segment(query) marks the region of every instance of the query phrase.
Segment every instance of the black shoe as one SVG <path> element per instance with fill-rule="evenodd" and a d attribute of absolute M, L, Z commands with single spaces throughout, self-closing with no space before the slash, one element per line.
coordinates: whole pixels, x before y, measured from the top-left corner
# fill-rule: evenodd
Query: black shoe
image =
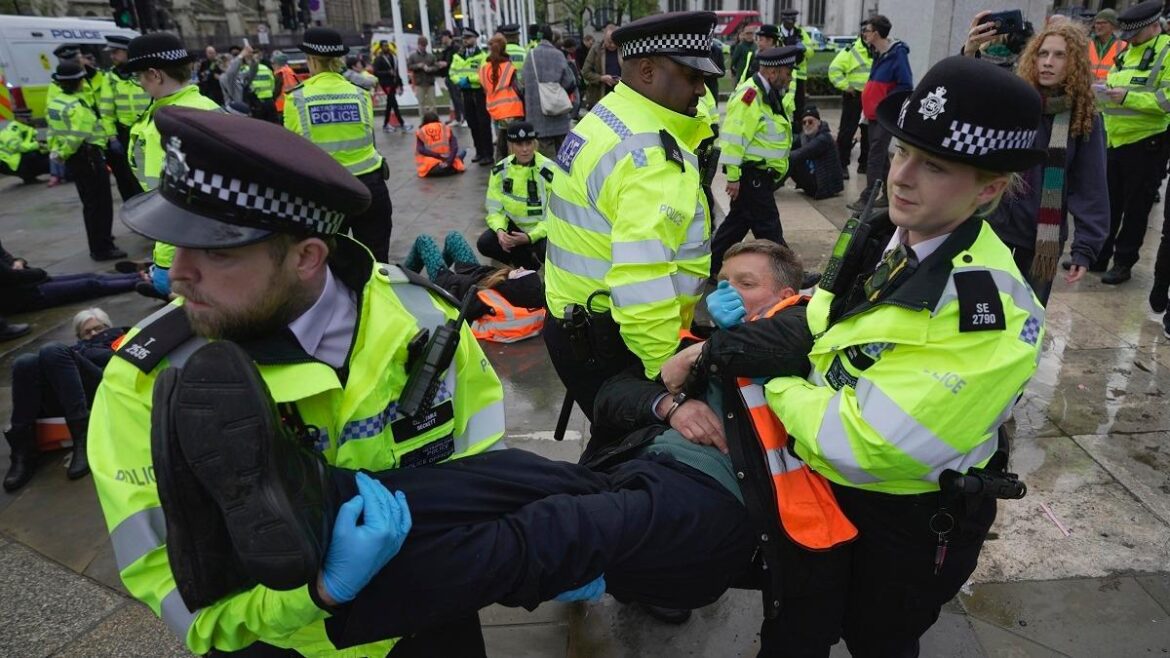
<path fill-rule="evenodd" d="M 135 284 L 135 291 L 141 295 L 150 298 L 161 300 L 165 302 L 169 302 L 169 297 L 158 291 L 152 283 L 148 281 L 142 281 Z"/>
<path fill-rule="evenodd" d="M 680 625 L 688 621 L 692 613 L 691 609 L 678 609 L 642 604 L 643 609 L 651 616 L 665 623 L 675 625 Z"/>
<path fill-rule="evenodd" d="M 77 420 L 65 420 L 70 433 L 72 442 L 72 451 L 70 463 L 66 473 L 68 478 L 72 480 L 79 479 L 90 473 L 87 456 L 87 446 L 88 418 Z"/>
<path fill-rule="evenodd" d="M 282 425 L 276 406 L 250 357 L 234 343 L 220 340 L 201 347 L 189 358 L 181 373 L 173 398 L 173 416 L 182 451 L 195 474 L 221 511 L 242 567 L 260 583 L 276 590 L 290 590 L 315 582 L 327 551 L 334 511 L 325 465 L 319 454 L 306 447 L 297 436 Z"/>
<path fill-rule="evenodd" d="M 29 426 L 20 428 L 14 427 L 4 434 L 11 448 L 9 469 L 3 481 L 5 491 L 10 492 L 15 491 L 26 485 L 31 479 L 38 465 L 38 457 L 34 427 Z"/>
<path fill-rule="evenodd" d="M 138 261 L 124 260 L 116 263 L 114 267 L 116 272 L 123 273 L 134 273 L 143 272 L 149 270 L 151 263 L 150 261 Z"/>
<path fill-rule="evenodd" d="M 115 247 L 110 247 L 112 248 L 99 252 L 91 252 L 90 256 L 92 260 L 99 261 L 106 261 L 124 259 L 127 257 L 127 253 Z"/>
<path fill-rule="evenodd" d="M 25 335 L 29 333 L 31 329 L 31 325 L 24 323 L 9 323 L 0 317 L 0 341 L 14 339 Z"/>
<path fill-rule="evenodd" d="M 1102 283 L 1109 285 L 1117 285 L 1125 282 L 1131 279 L 1131 268 L 1116 265 L 1103 275 L 1101 279 Z"/>
<path fill-rule="evenodd" d="M 194 610 L 210 605 L 235 592 L 252 587 L 254 583 L 238 564 L 226 525 L 215 502 L 199 482 L 182 454 L 174 424 L 172 398 L 180 373 L 178 369 L 168 368 L 159 375 L 154 386 L 151 425 L 151 449 L 157 488 L 166 521 L 166 545 L 168 561 L 181 597 L 189 609 Z"/>
<path fill-rule="evenodd" d="M 860 175 L 865 175 L 867 172 L 867 167 L 865 164 L 859 163 L 857 167 L 857 173 Z"/>
<path fill-rule="evenodd" d="M 842 176 L 843 180 L 850 180 L 850 174 L 849 170 L 846 168 L 842 170 Z"/>
<path fill-rule="evenodd" d="M 1157 281 L 1156 280 L 1149 295 L 1149 303 L 1151 310 L 1155 313 L 1162 313 L 1166 311 L 1170 297 L 1170 283 L 1165 283 Z"/>
<path fill-rule="evenodd" d="M 812 288 L 818 284 L 822 277 L 821 272 L 811 271 L 804 271 L 802 281 L 800 287 L 801 290 Z"/>

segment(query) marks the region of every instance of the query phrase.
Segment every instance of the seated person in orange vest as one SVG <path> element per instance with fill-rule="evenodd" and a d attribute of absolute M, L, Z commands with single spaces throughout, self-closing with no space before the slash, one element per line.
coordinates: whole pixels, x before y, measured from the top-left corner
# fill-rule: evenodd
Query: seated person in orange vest
<path fill-rule="evenodd" d="M 441 251 L 433 238 L 425 234 L 417 237 L 404 263 L 407 269 L 417 272 L 425 268 L 429 279 L 452 295 L 457 300 L 462 300 L 472 288 L 479 287 L 477 298 L 471 301 L 466 317 L 477 338 L 499 342 L 513 342 L 538 335 L 545 319 L 543 282 L 534 270 L 509 266 L 495 267 L 481 265 L 464 237 L 459 232 L 451 232 L 446 235 Z"/>
<path fill-rule="evenodd" d="M 434 112 L 429 112 L 423 115 L 422 123 L 416 132 L 416 153 L 415 158 L 419 177 L 439 177 L 463 172 L 465 168 L 463 161 L 467 149 L 460 150 L 455 135 L 450 128 L 442 123 Z"/>
<path fill-rule="evenodd" d="M 477 247 L 481 255 L 503 263 L 536 270 L 542 266 L 545 258 L 546 240 L 546 226 L 544 222 L 544 209 L 549 185 L 553 180 L 555 168 L 550 160 L 536 151 L 537 133 L 530 122 L 517 121 L 509 124 L 506 134 L 510 155 L 493 166 L 486 193 L 487 229 L 477 240 Z"/>

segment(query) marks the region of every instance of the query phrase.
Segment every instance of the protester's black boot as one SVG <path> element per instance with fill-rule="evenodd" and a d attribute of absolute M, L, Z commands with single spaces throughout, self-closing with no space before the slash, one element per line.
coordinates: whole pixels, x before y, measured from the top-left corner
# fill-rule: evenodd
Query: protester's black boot
<path fill-rule="evenodd" d="M 10 460 L 11 464 L 3 482 L 4 491 L 12 492 L 22 487 L 30 481 L 37 467 L 37 453 L 35 435 L 35 431 L 32 426 L 20 427 L 14 427 L 5 434 L 11 450 Z"/>
<path fill-rule="evenodd" d="M 1151 310 L 1155 313 L 1162 313 L 1166 311 L 1170 297 L 1170 280 L 1166 280 L 1155 278 L 1154 282 L 1151 289 L 1148 300 Z"/>
<path fill-rule="evenodd" d="M 182 454 L 174 424 L 172 399 L 180 370 L 169 368 L 161 373 L 155 383 L 151 424 L 151 450 L 157 489 L 165 517 L 167 558 L 179 592 L 188 609 L 193 611 L 211 604 L 233 593 L 252 587 L 255 581 L 249 578 L 238 563 L 226 525 L 215 502 L 199 482 Z"/>
<path fill-rule="evenodd" d="M 72 480 L 78 479 L 90 473 L 87 456 L 87 438 L 89 419 L 87 417 L 77 420 L 66 420 L 73 444 L 70 464 L 67 470 L 67 477 Z"/>
<path fill-rule="evenodd" d="M 183 368 L 173 400 L 175 422 L 182 451 L 195 474 L 221 510 L 239 560 L 247 572 L 268 588 L 287 590 L 314 583 L 327 550 L 335 509 L 323 459 L 294 432 L 285 428 L 267 388 L 249 356 L 233 342 L 217 341 L 196 350 Z"/>

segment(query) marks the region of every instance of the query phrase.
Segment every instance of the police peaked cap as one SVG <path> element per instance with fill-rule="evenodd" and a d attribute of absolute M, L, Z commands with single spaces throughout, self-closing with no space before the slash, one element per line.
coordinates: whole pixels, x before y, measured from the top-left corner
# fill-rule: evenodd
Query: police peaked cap
<path fill-rule="evenodd" d="M 53 55 L 59 59 L 73 59 L 81 54 L 81 47 L 76 44 L 62 44 L 52 51 Z"/>
<path fill-rule="evenodd" d="M 1162 0 L 1147 0 L 1122 11 L 1118 16 L 1117 26 L 1122 33 L 1123 40 L 1130 40 L 1136 32 L 1155 23 L 1159 20 L 1163 6 Z"/>
<path fill-rule="evenodd" d="M 297 134 L 269 122 L 213 111 L 171 106 L 160 108 L 154 117 L 166 155 L 159 188 L 124 203 L 119 216 L 130 229 L 152 239 L 186 248 L 205 249 L 235 247 L 259 242 L 277 233 L 328 236 L 339 232 L 346 218 L 362 213 L 372 201 L 368 189 L 329 154 Z"/>
<path fill-rule="evenodd" d="M 499 25 L 498 31 L 506 36 L 519 35 L 520 29 L 520 25 L 515 23 Z"/>
<path fill-rule="evenodd" d="M 512 142 L 526 141 L 536 139 L 538 136 L 532 124 L 526 121 L 515 121 L 508 124 L 506 131 L 506 137 L 507 141 Z"/>
<path fill-rule="evenodd" d="M 106 35 L 105 38 L 107 42 L 106 48 L 110 50 L 116 49 L 127 50 L 131 39 L 132 38 L 122 35 Z"/>
<path fill-rule="evenodd" d="M 779 28 L 775 25 L 771 24 L 766 24 L 761 26 L 757 30 L 757 36 L 763 36 L 771 38 L 775 40 L 779 40 L 780 36 Z"/>
<path fill-rule="evenodd" d="M 792 46 L 775 47 L 766 49 L 760 52 L 757 59 L 760 67 L 795 67 L 803 60 L 804 50 L 801 46 L 792 45 Z"/>
<path fill-rule="evenodd" d="M 348 49 L 344 44 L 340 33 L 336 30 L 326 27 L 313 27 L 305 30 L 299 49 L 308 54 L 325 58 L 342 57 L 348 53 Z"/>
<path fill-rule="evenodd" d="M 902 141 L 946 160 L 968 164 L 984 170 L 999 172 L 1024 171 L 1044 161 L 1047 149 L 1035 147 L 1034 142 L 1041 116 L 1041 98 L 1032 85 L 1010 72 L 983 60 L 960 56 L 942 59 L 929 70 L 912 92 L 901 92 L 888 96 L 877 108 L 877 119 L 883 128 Z"/>
<path fill-rule="evenodd" d="M 793 8 L 788 8 L 781 10 L 780 14 L 782 18 L 794 18 L 800 14 L 800 10 Z"/>
<path fill-rule="evenodd" d="M 160 69 L 187 63 L 194 61 L 196 57 L 187 50 L 177 35 L 167 32 L 156 32 L 132 38 L 127 47 L 127 61 L 124 67 L 126 71 L 131 72 L 143 71 L 153 68 Z"/>
<path fill-rule="evenodd" d="M 612 39 L 618 46 L 623 58 L 666 56 L 680 64 L 709 75 L 722 75 L 723 71 L 711 58 L 711 38 L 717 21 L 714 12 L 674 12 L 649 16 L 624 25 L 613 32 Z"/>
<path fill-rule="evenodd" d="M 481 35 L 474 29 L 470 27 L 463 27 L 461 34 L 462 37 L 472 37 L 477 38 Z"/>
<path fill-rule="evenodd" d="M 76 80 L 84 78 L 87 73 L 84 67 L 74 62 L 68 61 L 63 61 L 57 65 L 55 72 L 51 76 L 53 80 L 61 81 L 62 80 Z"/>

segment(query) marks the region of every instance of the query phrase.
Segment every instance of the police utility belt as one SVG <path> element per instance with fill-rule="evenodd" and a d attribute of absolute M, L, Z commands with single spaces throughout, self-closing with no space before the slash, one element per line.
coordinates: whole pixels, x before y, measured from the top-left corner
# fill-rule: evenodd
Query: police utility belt
<path fill-rule="evenodd" d="M 570 304 L 565 307 L 564 318 L 556 320 L 557 325 L 568 337 L 574 359 L 592 368 L 619 358 L 629 351 L 621 338 L 619 325 L 614 321 L 610 312 L 593 310 L 592 305 L 596 297 L 601 296 L 610 297 L 610 292 L 602 290 L 598 290 L 589 295 L 584 305 Z"/>

